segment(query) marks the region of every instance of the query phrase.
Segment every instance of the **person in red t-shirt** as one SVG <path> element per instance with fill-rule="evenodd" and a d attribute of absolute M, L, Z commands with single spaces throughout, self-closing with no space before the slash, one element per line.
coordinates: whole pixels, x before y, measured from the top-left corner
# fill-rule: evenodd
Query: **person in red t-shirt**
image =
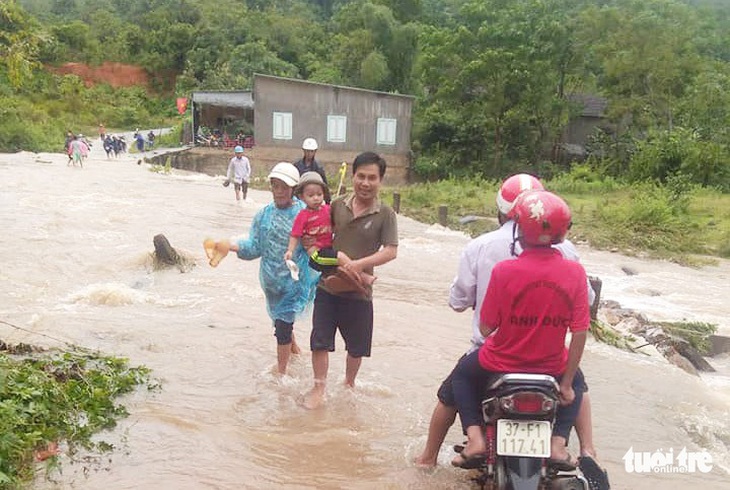
<path fill-rule="evenodd" d="M 582 382 L 578 369 L 590 323 L 585 271 L 578 262 L 565 259 L 552 245 L 563 241 L 571 222 L 570 209 L 561 198 L 549 192 L 540 190 L 524 192 L 516 202 L 514 218 L 517 224 L 517 238 L 524 251 L 514 260 L 500 262 L 494 267 L 480 314 L 480 329 L 486 340 L 480 349 L 462 358 L 453 372 L 453 389 L 456 404 L 468 441 L 464 449 L 451 463 L 455 465 L 468 467 L 470 462 L 483 456 L 486 451 L 480 408 L 480 394 L 483 388 L 496 374 L 511 372 L 549 374 L 559 379 L 561 406 L 556 417 L 551 446 L 551 460 L 573 464 L 565 446 L 581 402 L 582 392 L 572 387 Z M 565 349 L 565 340 L 568 329 L 572 334 L 569 348 Z"/>
<path fill-rule="evenodd" d="M 296 193 L 305 203 L 307 207 L 298 213 L 294 221 L 287 250 L 284 257 L 287 261 L 291 259 L 295 248 L 303 236 L 311 236 L 315 243 L 306 249 L 310 258 L 309 263 L 310 267 L 327 274 L 334 273 L 336 268 L 348 260 L 343 254 L 339 253 L 332 248 L 333 240 L 333 231 L 330 210 L 330 205 L 325 203 L 330 200 L 330 193 L 326 184 L 318 172 L 311 171 L 303 173 Z M 360 273 L 361 282 L 371 285 L 375 278 L 369 274 Z"/>

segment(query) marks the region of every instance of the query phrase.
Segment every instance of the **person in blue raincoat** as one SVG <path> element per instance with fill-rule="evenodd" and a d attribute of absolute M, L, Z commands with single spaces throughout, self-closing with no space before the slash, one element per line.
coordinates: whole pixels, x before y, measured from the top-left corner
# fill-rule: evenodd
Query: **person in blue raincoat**
<path fill-rule="evenodd" d="M 294 197 L 294 190 L 299 180 L 299 172 L 291 163 L 281 162 L 274 166 L 268 177 L 274 200 L 256 213 L 251 226 L 249 237 L 230 244 L 230 250 L 235 251 L 240 259 L 247 260 L 261 258 L 259 277 L 261 286 L 265 295 L 268 313 L 274 324 L 274 332 L 277 342 L 277 362 L 279 374 L 285 374 L 291 353 L 300 353 L 293 332 L 293 325 L 298 315 L 302 313 L 313 300 L 319 273 L 308 266 L 309 257 L 301 245 L 297 246 L 292 257 L 293 264 L 287 265 L 283 258 L 288 246 L 290 234 L 295 217 L 305 206 L 303 202 Z"/>

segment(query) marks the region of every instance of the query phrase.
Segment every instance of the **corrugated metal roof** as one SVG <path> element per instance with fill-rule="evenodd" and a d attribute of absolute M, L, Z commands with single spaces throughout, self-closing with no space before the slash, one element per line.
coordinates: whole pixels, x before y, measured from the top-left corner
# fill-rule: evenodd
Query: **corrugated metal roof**
<path fill-rule="evenodd" d="M 251 91 L 201 91 L 192 93 L 192 100 L 194 103 L 225 107 L 231 107 L 254 108 L 253 96 Z"/>
<path fill-rule="evenodd" d="M 607 107 L 608 101 L 605 97 L 587 94 L 568 94 L 568 99 L 573 102 L 582 105 L 582 109 L 580 115 L 584 117 L 593 117 L 600 118 L 605 116 L 605 112 Z"/>
<path fill-rule="evenodd" d="M 387 92 L 378 91 L 348 86 L 330 84 L 319 82 L 275 76 L 255 73 L 253 78 L 266 78 L 288 82 L 312 85 L 326 86 L 332 88 L 353 91 L 357 91 L 380 95 L 382 96 L 397 97 L 409 99 L 415 99 L 415 96 L 411 95 Z"/>

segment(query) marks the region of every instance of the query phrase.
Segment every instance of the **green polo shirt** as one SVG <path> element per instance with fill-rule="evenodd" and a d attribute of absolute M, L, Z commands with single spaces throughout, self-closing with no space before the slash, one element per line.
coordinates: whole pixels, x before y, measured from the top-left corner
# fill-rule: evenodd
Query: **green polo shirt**
<path fill-rule="evenodd" d="M 337 251 L 342 251 L 353 260 L 372 255 L 378 251 L 381 247 L 390 245 L 398 246 L 397 216 L 391 208 L 376 198 L 371 207 L 356 218 L 353 216 L 352 203 L 355 194 L 350 194 L 333 200 L 331 204 L 331 215 L 334 233 L 333 246 Z M 369 268 L 363 271 L 373 275 L 373 268 Z M 323 287 L 322 282 L 319 287 Z"/>

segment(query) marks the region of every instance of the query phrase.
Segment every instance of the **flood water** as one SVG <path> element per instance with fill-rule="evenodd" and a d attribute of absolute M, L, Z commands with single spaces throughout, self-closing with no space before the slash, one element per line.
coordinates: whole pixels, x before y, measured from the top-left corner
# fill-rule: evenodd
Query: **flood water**
<path fill-rule="evenodd" d="M 67 167 L 65 154 L 0 154 L 0 251 L 0 319 L 28 329 L 32 334 L 0 325 L 0 339 L 57 347 L 63 345 L 41 334 L 147 365 L 162 385 L 160 393 L 139 392 L 124 399 L 131 415 L 102 438 L 118 446 L 109 456 L 73 462 L 61 456 L 62 473 L 36 479 L 36 489 L 205 489 L 278 488 L 417 489 L 472 488 L 464 471 L 450 468 L 451 444 L 462 442 L 458 426 L 451 430 L 435 471 L 423 472 L 409 463 L 423 446 L 437 386 L 469 344 L 471 313 L 453 313 L 446 305 L 448 289 L 467 236 L 400 217 L 399 258 L 376 271 L 374 356 L 364 361 L 356 391 L 343 389 L 344 357 L 341 340 L 331 358 L 327 406 L 312 413 L 301 408 L 296 399 L 311 386 L 308 348 L 310 318 L 299 320 L 294 329 L 305 352 L 294 359 L 290 377 L 274 377 L 275 341 L 258 282 L 258 263 L 227 257 L 216 270 L 206 264 L 201 243 L 205 237 L 223 238 L 246 233 L 255 212 L 271 198 L 267 192 L 251 191 L 245 205 L 236 206 L 232 188 L 221 187 L 222 178 L 176 171 L 169 175 L 153 172 L 130 156 L 107 162 L 97 144 L 84 169 Z M 608 469 L 614 489 L 729 489 L 730 449 L 730 361 L 727 357 L 711 360 L 721 373 L 697 379 L 662 361 L 589 342 L 583 363 L 593 398 L 595 438 L 601 460 Z M 603 278 L 603 299 L 613 299 L 658 319 L 711 321 L 730 334 L 729 263 L 698 269 L 580 249 L 588 272 Z M 714 459 L 711 473 L 639 474 L 626 472 L 622 458 L 630 447 L 637 452 L 685 448 L 689 451 L 708 450 Z M 197 260 L 197 266 L 184 274 L 175 269 L 154 271 L 149 267 L 153 236 L 163 232 L 174 247 Z M 620 266 L 634 267 L 639 274 L 627 277 Z"/>

